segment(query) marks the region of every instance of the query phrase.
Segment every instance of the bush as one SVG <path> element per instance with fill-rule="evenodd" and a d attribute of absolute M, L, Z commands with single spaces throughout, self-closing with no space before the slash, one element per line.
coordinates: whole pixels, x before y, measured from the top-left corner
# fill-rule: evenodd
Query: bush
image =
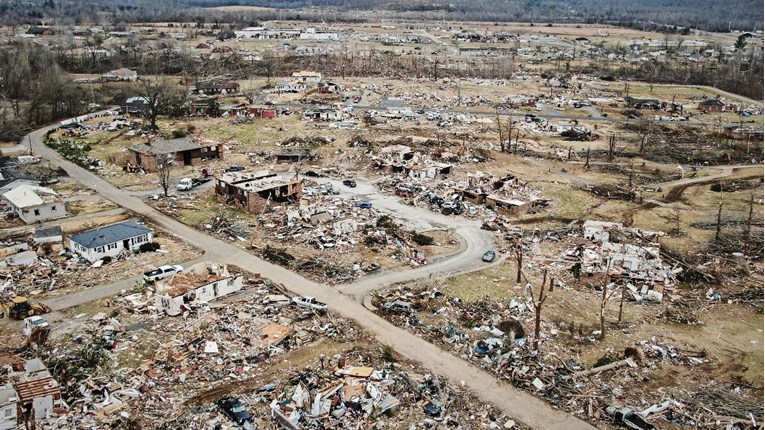
<path fill-rule="evenodd" d="M 426 246 L 433 245 L 434 241 L 435 240 L 431 237 L 423 234 L 415 233 L 412 237 L 412 241 L 414 241 L 417 245 L 422 246 Z"/>
<path fill-rule="evenodd" d="M 108 264 L 112 262 L 112 258 L 111 256 L 107 256 L 102 259 L 103 260 L 103 264 Z"/>
<path fill-rule="evenodd" d="M 150 252 L 154 252 L 160 249 L 160 245 L 155 242 L 152 242 L 143 244 L 139 247 L 139 253 Z"/>
<path fill-rule="evenodd" d="M 178 129 L 176 129 L 172 131 L 172 134 L 173 138 L 183 138 L 187 136 L 187 132 L 184 130 Z"/>

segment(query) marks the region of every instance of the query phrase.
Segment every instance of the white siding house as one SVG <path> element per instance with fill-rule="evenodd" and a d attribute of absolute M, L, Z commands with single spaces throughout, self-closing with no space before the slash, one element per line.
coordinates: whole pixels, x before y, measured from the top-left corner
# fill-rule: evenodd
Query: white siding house
<path fill-rule="evenodd" d="M 207 262 L 200 262 L 187 269 L 183 272 L 157 282 L 156 286 L 155 303 L 157 310 L 171 316 L 175 316 L 181 314 L 188 303 L 206 303 L 235 292 L 241 290 L 243 285 L 243 279 L 242 275 L 234 277 L 229 274 L 226 266 L 221 266 Z"/>
<path fill-rule="evenodd" d="M 56 192 L 49 188 L 22 184 L 3 194 L 3 198 L 10 206 L 11 211 L 15 213 L 20 219 L 29 224 L 65 217 L 66 213 L 65 205 Z"/>
<path fill-rule="evenodd" d="M 300 71 L 292 73 L 292 78 L 299 81 L 307 83 L 317 83 L 321 81 L 322 77 L 321 73 L 316 72 L 304 71 Z"/>
<path fill-rule="evenodd" d="M 94 262 L 107 257 L 115 257 L 124 251 L 135 251 L 143 244 L 153 241 L 153 230 L 131 221 L 127 221 L 69 236 L 69 248 L 90 262 Z"/>

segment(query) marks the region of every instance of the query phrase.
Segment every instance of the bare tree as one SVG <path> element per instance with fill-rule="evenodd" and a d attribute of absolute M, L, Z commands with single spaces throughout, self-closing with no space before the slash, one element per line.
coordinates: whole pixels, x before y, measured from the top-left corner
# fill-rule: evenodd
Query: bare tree
<path fill-rule="evenodd" d="M 266 50 L 261 57 L 260 65 L 263 72 L 267 78 L 267 86 L 270 87 L 271 85 L 271 80 L 274 75 L 278 65 L 278 58 L 271 50 Z"/>
<path fill-rule="evenodd" d="M 608 300 L 617 292 L 621 290 L 620 287 L 614 284 L 604 285 L 600 303 L 600 332 L 599 339 L 601 340 L 605 339 L 605 310 Z M 609 293 L 609 285 L 613 285 L 614 287 Z M 608 266 L 610 266 L 610 261 Z"/>
<path fill-rule="evenodd" d="M 155 158 L 159 183 L 163 190 L 164 196 L 167 197 L 170 186 L 170 178 L 172 169 L 175 164 L 174 154 L 157 154 Z"/>
<path fill-rule="evenodd" d="M 496 113 L 496 118 L 498 130 L 500 146 L 501 148 L 501 152 L 505 153 L 505 140 L 504 138 L 502 122 L 500 116 L 498 108 L 495 113 Z"/>
<path fill-rule="evenodd" d="M 153 130 L 157 129 L 156 125 L 157 119 L 160 115 L 176 114 L 180 107 L 184 104 L 186 91 L 181 90 L 166 77 L 140 77 L 141 87 L 146 102 L 142 112 L 143 117 L 149 121 L 150 125 Z"/>
<path fill-rule="evenodd" d="M 746 236 L 748 239 L 751 235 L 751 227 L 753 222 L 754 216 L 754 192 L 750 193 L 749 207 L 747 223 L 746 228 Z"/>
<path fill-rule="evenodd" d="M 533 346 L 536 351 L 539 347 L 541 324 L 541 314 L 544 303 L 546 301 L 545 290 L 547 279 L 547 269 L 544 269 L 543 274 L 543 280 L 540 286 L 539 296 L 535 299 L 531 290 L 531 284 L 526 285 L 532 298 L 535 314 L 535 320 L 534 337 Z"/>

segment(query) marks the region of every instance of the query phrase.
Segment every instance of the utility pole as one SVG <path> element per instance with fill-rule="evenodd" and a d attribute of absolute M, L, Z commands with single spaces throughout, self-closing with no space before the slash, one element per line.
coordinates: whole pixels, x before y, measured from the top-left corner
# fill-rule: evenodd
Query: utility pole
<path fill-rule="evenodd" d="M 31 137 L 31 133 L 29 136 L 28 134 L 29 144 L 29 155 L 32 156 L 33 154 L 32 142 Z"/>

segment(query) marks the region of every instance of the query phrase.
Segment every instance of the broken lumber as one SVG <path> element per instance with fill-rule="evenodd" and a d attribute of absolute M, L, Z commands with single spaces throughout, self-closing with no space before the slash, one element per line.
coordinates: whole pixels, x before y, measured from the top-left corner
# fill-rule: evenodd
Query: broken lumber
<path fill-rule="evenodd" d="M 622 367 L 629 366 L 634 368 L 638 366 L 631 357 L 624 360 L 613 362 L 609 364 L 582 371 L 569 375 L 567 375 L 564 379 L 568 380 L 587 376 L 606 371 L 617 369 Z"/>

